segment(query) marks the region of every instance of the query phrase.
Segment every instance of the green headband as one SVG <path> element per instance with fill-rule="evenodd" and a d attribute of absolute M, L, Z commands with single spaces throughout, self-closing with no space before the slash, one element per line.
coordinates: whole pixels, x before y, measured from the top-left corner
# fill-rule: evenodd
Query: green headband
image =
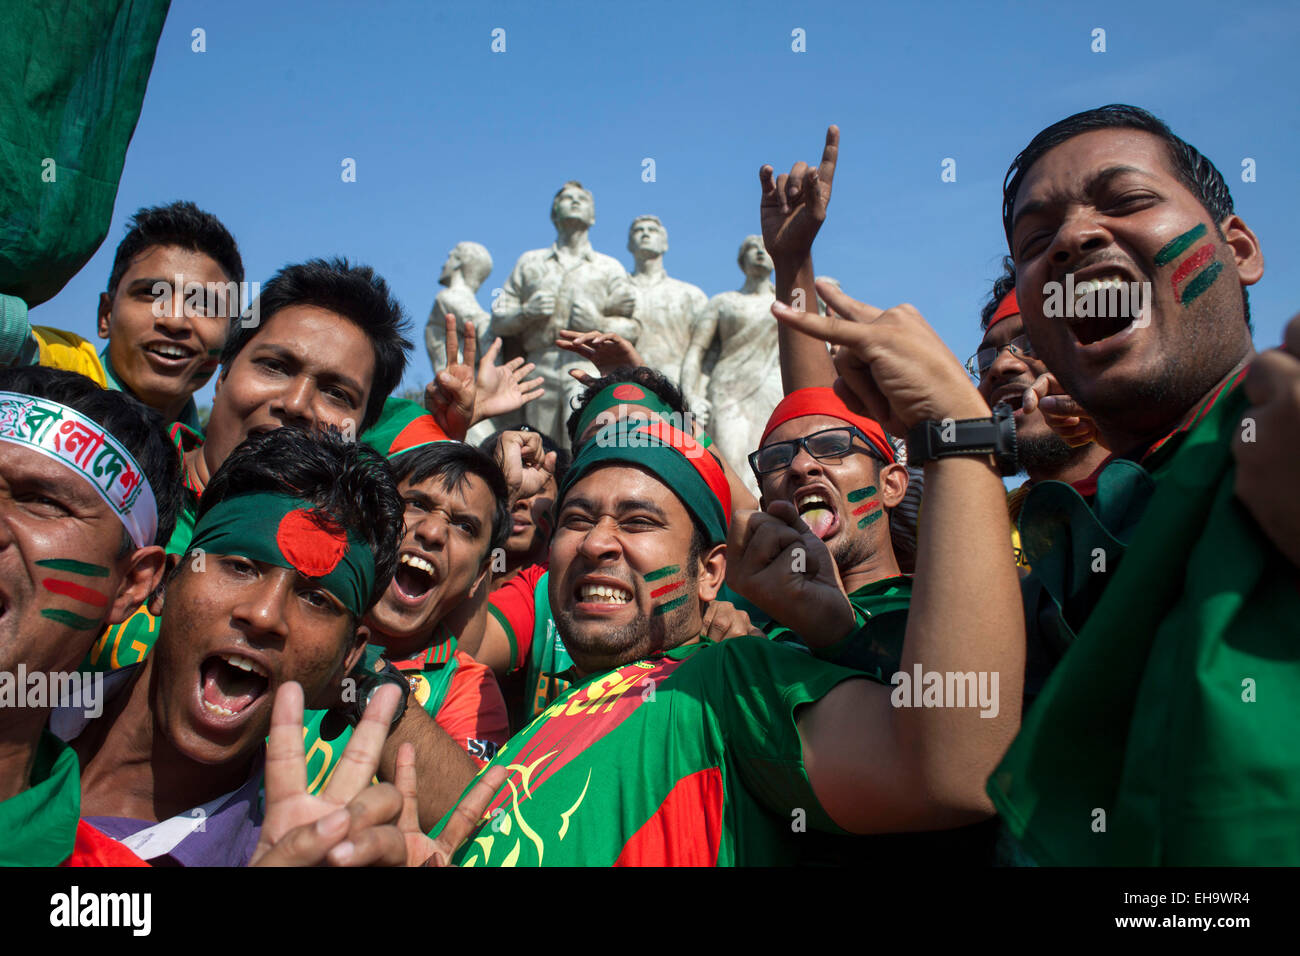
<path fill-rule="evenodd" d="M 303 499 L 286 494 L 258 492 L 225 499 L 203 514 L 195 528 L 189 549 L 240 557 L 293 570 L 316 581 L 339 600 L 359 620 L 368 607 L 375 580 L 375 559 L 368 544 L 338 526 L 330 517 Z"/>
<path fill-rule="evenodd" d="M 680 416 L 656 394 L 640 385 L 629 382 L 620 382 L 606 387 L 592 397 L 579 418 L 576 434 L 580 437 L 601 412 L 623 404 L 634 405 L 648 409 L 663 417 L 665 421 L 673 422 Z"/>

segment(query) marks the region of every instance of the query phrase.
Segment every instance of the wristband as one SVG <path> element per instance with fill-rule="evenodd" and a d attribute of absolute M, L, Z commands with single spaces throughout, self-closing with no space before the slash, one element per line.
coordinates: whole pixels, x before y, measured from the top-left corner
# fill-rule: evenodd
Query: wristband
<path fill-rule="evenodd" d="M 999 403 L 994 407 L 992 417 L 961 420 L 945 419 L 941 421 L 930 420 L 919 423 L 910 430 L 907 437 L 908 464 L 919 466 L 936 459 L 958 455 L 979 456 L 993 455 L 1000 470 L 1005 474 L 1014 474 L 1018 467 L 1018 461 L 1014 414 L 1007 403 Z"/>

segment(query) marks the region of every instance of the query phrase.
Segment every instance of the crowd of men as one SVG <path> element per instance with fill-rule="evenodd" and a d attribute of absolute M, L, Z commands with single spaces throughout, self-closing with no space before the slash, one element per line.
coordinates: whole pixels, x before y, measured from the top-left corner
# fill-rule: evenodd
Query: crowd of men
<path fill-rule="evenodd" d="M 1287 325 L 1282 347 L 1255 352 L 1246 288 L 1263 277 L 1263 253 L 1214 165 L 1145 110 L 1111 105 L 1071 116 L 1038 133 L 1012 163 L 1004 189 L 1005 272 L 970 313 L 975 354 L 963 365 L 912 305 L 877 309 L 814 277 L 812 245 L 828 213 L 840 135 L 830 127 L 820 164 L 760 170 L 762 241 L 775 266 L 783 394 L 745 462 L 720 455 L 673 383 L 614 330 L 565 331 L 553 346 L 594 360 L 600 371 L 559 415 L 568 439 L 509 423 L 538 390 L 522 357 L 498 364 L 499 341 L 479 359 L 476 328 L 447 315 L 447 359 L 419 403 L 394 397 L 412 350 L 402 309 L 374 270 L 334 258 L 284 266 L 260 289 L 252 322 L 234 290 L 245 276 L 236 240 L 214 216 L 182 201 L 139 211 L 119 247 L 97 314 L 102 347 L 7 311 L 0 327 L 0 862 L 9 865 L 847 865 L 902 851 L 960 865 L 1300 864 L 1300 498 L 1300 316 Z M 201 426 L 193 395 L 216 375 L 210 418 Z M 495 431 L 479 448 L 463 441 L 471 426 L 491 420 Z M 225 290 L 195 309 L 187 284 Z M 748 467 L 759 484 L 756 500 L 738 476 Z"/>

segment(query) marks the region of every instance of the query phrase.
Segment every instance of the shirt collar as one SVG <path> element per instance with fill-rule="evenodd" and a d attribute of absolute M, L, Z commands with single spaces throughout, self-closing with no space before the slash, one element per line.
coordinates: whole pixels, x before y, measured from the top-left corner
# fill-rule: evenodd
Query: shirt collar
<path fill-rule="evenodd" d="M 122 382 L 113 369 L 109 353 L 109 346 L 107 343 L 99 354 L 100 361 L 104 371 L 108 389 L 124 392 L 135 397 L 133 392 Z M 191 396 L 181 411 L 177 419 L 177 423 L 183 423 L 189 430 L 201 433 L 201 426 L 199 421 L 196 403 Z"/>
<path fill-rule="evenodd" d="M 587 262 L 593 261 L 595 252 L 593 247 L 589 245 L 579 256 L 583 260 Z M 559 252 L 558 243 L 553 242 L 548 251 L 548 257 L 558 262 L 559 260 Z"/>
<path fill-rule="evenodd" d="M 410 658 L 403 660 L 390 660 L 394 667 L 402 671 L 417 670 L 422 671 L 440 668 L 451 661 L 457 649 L 457 638 L 453 635 L 447 634 L 445 638 L 434 644 Z"/>

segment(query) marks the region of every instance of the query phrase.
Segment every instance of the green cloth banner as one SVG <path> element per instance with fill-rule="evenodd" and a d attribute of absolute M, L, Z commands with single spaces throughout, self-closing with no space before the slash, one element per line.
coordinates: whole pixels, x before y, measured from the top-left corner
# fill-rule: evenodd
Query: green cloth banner
<path fill-rule="evenodd" d="M 99 0 L 45 0 L 39 3 L 7 3 L 0 35 L 0 101 L 5 107 L 0 113 L 0 293 L 18 296 L 31 308 L 53 297 L 94 254 L 109 228 L 127 147 L 136 125 L 170 0 L 124 0 L 110 4 Z"/>

